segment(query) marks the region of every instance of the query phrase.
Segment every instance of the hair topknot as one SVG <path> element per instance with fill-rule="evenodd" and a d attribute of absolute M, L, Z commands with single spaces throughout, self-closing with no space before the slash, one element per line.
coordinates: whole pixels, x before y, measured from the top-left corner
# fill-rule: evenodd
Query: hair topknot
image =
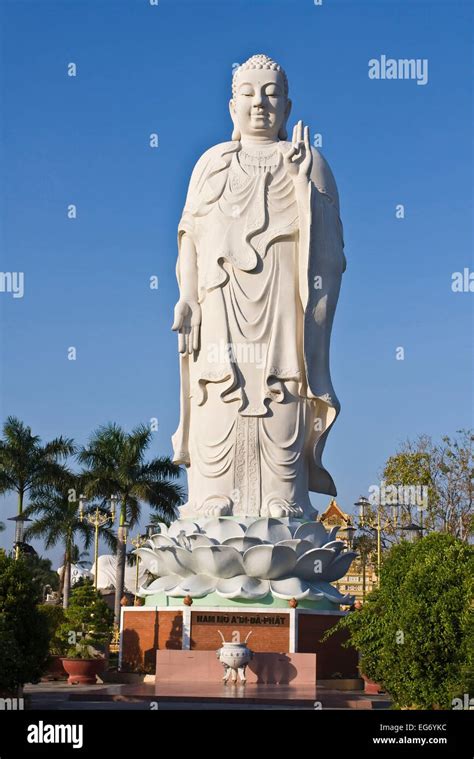
<path fill-rule="evenodd" d="M 238 76 L 245 70 L 255 70 L 262 69 L 278 71 L 282 76 L 284 84 L 284 93 L 287 98 L 288 94 L 288 82 L 286 74 L 284 70 L 280 65 L 265 54 L 258 54 L 252 56 L 246 61 L 234 70 L 232 81 L 232 94 L 235 99 L 236 95 L 236 81 Z"/>

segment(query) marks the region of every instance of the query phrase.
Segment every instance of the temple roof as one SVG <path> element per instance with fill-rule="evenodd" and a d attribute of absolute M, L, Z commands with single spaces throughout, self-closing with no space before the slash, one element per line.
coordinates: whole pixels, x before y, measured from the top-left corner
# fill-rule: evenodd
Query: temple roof
<path fill-rule="evenodd" d="M 345 513 L 339 506 L 334 498 L 332 498 L 326 510 L 321 514 L 320 521 L 329 525 L 334 525 L 339 524 L 343 526 L 347 526 L 352 524 L 352 515 Z"/>

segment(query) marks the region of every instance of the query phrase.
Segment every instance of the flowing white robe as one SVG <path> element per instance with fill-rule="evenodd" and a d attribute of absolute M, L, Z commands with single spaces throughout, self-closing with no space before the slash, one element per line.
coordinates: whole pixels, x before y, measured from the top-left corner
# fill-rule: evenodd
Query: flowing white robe
<path fill-rule="evenodd" d="M 223 513 L 252 517 L 275 514 L 272 506 L 284 506 L 286 515 L 311 515 L 308 490 L 334 495 L 336 491 L 331 477 L 321 464 L 321 455 L 327 435 L 340 409 L 331 381 L 329 367 L 329 345 L 331 328 L 345 262 L 336 184 L 324 159 L 314 150 L 312 176 L 303 198 L 296 197 L 293 182 L 285 170 L 279 146 L 249 151 L 235 141 L 210 148 L 199 160 L 193 172 L 178 232 L 178 248 L 185 233 L 192 238 L 197 252 L 198 296 L 202 311 L 200 350 L 192 355 L 181 355 L 181 420 L 173 439 L 174 460 L 188 467 L 189 496 L 185 514 L 212 513 L 213 504 L 227 504 Z M 176 270 L 180 281 L 180 257 Z"/>

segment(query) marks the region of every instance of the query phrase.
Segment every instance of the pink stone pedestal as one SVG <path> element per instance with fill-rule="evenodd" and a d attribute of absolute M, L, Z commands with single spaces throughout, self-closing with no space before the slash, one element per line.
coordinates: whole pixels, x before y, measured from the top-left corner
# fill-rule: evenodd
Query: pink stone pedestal
<path fill-rule="evenodd" d="M 246 670 L 247 683 L 306 685 L 316 685 L 316 654 L 286 653 L 255 653 Z M 156 658 L 156 683 L 167 682 L 173 683 L 186 682 L 218 682 L 223 677 L 224 671 L 222 664 L 218 661 L 215 651 L 158 650 Z"/>

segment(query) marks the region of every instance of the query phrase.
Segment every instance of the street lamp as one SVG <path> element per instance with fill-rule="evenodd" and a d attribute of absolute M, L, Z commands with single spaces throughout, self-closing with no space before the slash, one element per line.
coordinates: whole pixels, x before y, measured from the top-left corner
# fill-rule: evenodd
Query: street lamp
<path fill-rule="evenodd" d="M 95 531 L 94 552 L 94 564 L 95 568 L 94 579 L 94 586 L 97 591 L 98 584 L 98 564 L 99 542 L 99 530 L 109 522 L 113 523 L 115 519 L 115 505 L 111 497 L 112 505 L 111 513 L 105 513 L 97 506 L 94 512 L 84 514 L 84 504 L 87 498 L 83 495 L 79 495 L 79 515 L 81 523 L 86 517 L 86 520 L 93 526 Z"/>
<path fill-rule="evenodd" d="M 349 524 L 345 527 L 340 529 L 337 534 L 337 537 L 346 536 L 342 538 L 347 540 L 348 546 L 350 548 L 352 548 L 353 540 L 354 536 L 357 531 L 355 527 Z"/>
<path fill-rule="evenodd" d="M 139 549 L 141 547 L 146 543 L 148 539 L 146 535 L 138 535 L 130 540 L 135 549 Z M 136 572 L 135 593 L 135 597 L 137 597 L 138 586 L 139 578 L 139 567 L 140 557 L 136 554 Z"/>
<path fill-rule="evenodd" d="M 359 501 L 353 504 L 359 508 L 359 517 L 360 527 L 365 527 L 375 532 L 377 539 L 377 574 L 378 580 L 380 583 L 381 556 L 382 552 L 382 543 L 381 532 L 389 526 L 393 525 L 389 518 L 385 518 L 382 522 L 380 507 L 380 503 L 376 503 L 376 513 L 375 520 L 372 514 L 372 504 L 366 497 L 360 496 Z"/>
<path fill-rule="evenodd" d="M 110 510 L 112 518 L 112 521 L 115 521 L 116 509 L 116 508 L 118 501 L 118 496 L 114 494 L 112 494 L 109 499 L 110 503 Z"/>
<path fill-rule="evenodd" d="M 360 496 L 359 500 L 353 504 L 358 507 L 359 511 L 359 520 L 362 527 L 364 524 L 366 513 L 366 509 L 369 509 L 371 505 L 369 499 L 363 496 Z"/>
<path fill-rule="evenodd" d="M 8 521 L 15 521 L 15 540 L 14 545 L 15 557 L 17 561 L 20 555 L 21 549 L 24 544 L 25 521 L 33 521 L 22 514 L 20 514 L 8 519 Z"/>

